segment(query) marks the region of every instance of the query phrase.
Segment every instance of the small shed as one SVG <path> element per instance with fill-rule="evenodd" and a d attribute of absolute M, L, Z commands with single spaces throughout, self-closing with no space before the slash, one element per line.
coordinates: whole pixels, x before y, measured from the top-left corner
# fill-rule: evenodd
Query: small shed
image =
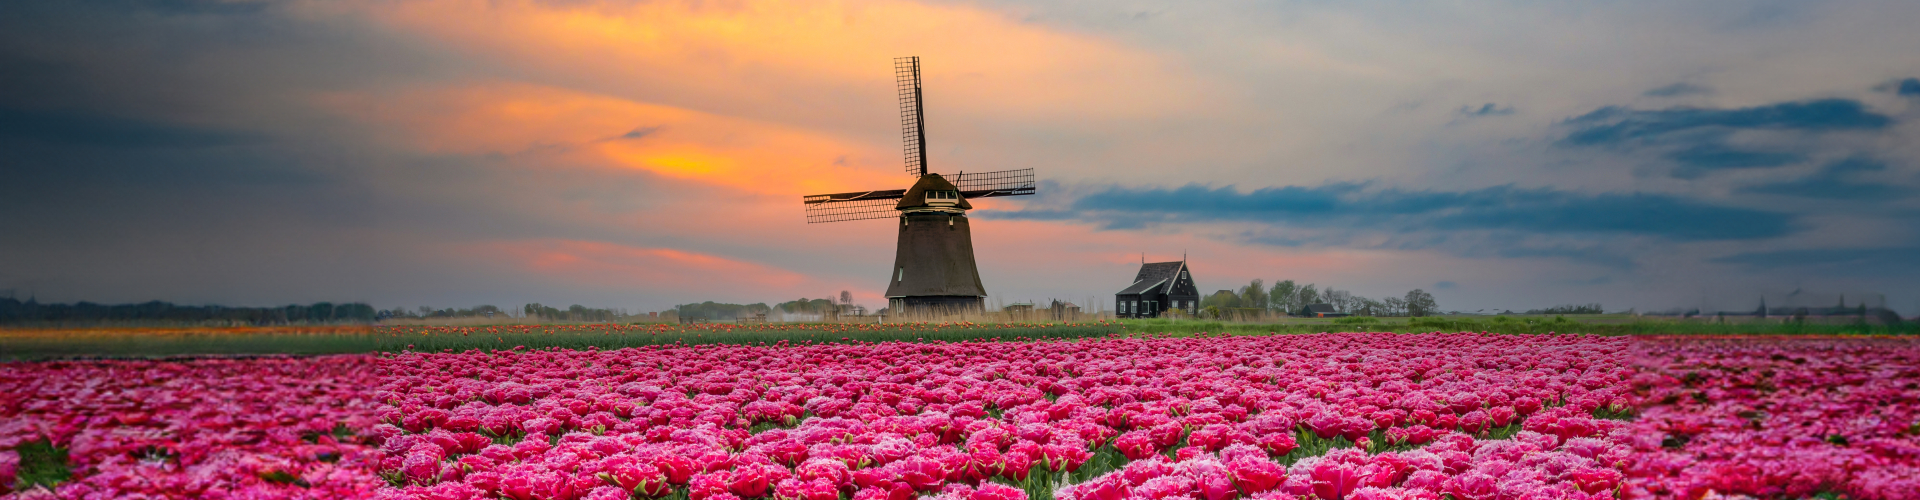
<path fill-rule="evenodd" d="M 1056 300 L 1050 300 L 1049 309 L 1051 313 L 1051 319 L 1057 321 L 1077 321 L 1080 319 L 1081 307 L 1073 303 Z"/>

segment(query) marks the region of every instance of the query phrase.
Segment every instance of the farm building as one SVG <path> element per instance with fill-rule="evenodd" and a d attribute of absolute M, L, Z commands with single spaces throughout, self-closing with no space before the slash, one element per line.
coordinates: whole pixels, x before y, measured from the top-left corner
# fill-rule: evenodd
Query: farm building
<path fill-rule="evenodd" d="M 1197 304 L 1200 298 L 1184 260 L 1175 262 L 1143 263 L 1132 284 L 1116 294 L 1116 316 L 1124 318 L 1147 318 L 1158 317 L 1167 310 L 1178 309 L 1190 314 L 1197 312 Z"/>
<path fill-rule="evenodd" d="M 1056 300 L 1051 300 L 1049 306 L 1051 313 L 1051 319 L 1057 321 L 1080 321 L 1081 307 L 1073 303 Z"/>

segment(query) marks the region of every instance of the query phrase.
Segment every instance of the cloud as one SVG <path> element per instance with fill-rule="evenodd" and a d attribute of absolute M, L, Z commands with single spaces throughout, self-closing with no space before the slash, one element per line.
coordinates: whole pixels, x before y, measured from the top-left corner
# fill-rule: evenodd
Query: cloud
<path fill-rule="evenodd" d="M 1629 193 L 1586 194 L 1545 188 L 1531 189 L 1503 186 L 1460 191 L 1369 190 L 1363 184 L 1337 183 L 1314 187 L 1289 186 L 1241 192 L 1232 187 L 1211 188 L 1195 184 L 1174 188 L 1141 188 L 1111 187 L 1083 193 L 1062 208 L 1039 207 L 1034 213 L 993 213 L 990 217 L 1024 219 L 1092 221 L 1114 227 L 1137 227 L 1156 222 L 1252 221 L 1265 224 L 1391 232 L 1442 230 L 1482 230 L 1537 234 L 1618 234 L 1653 237 L 1676 241 L 1765 239 L 1793 233 L 1793 217 L 1783 213 L 1717 205 L 1661 194 Z"/>
<path fill-rule="evenodd" d="M 629 140 L 638 139 L 646 137 L 660 131 L 661 127 L 655 126 L 650 127 L 639 127 L 617 137 L 618 139 Z"/>
<path fill-rule="evenodd" d="M 1806 267 L 1846 268 L 1862 273 L 1873 273 L 1894 270 L 1908 271 L 1920 266 L 1920 260 L 1913 259 L 1915 255 L 1920 255 L 1920 247 L 1892 247 L 1888 248 L 1837 248 L 1803 249 L 1741 253 L 1713 259 L 1717 263 L 1741 265 L 1755 271 L 1778 271 L 1784 268 Z"/>
<path fill-rule="evenodd" d="M 668 177 L 764 193 L 795 196 L 823 192 L 840 192 L 904 184 L 893 170 L 873 168 L 861 162 L 841 162 L 851 151 L 857 157 L 892 156 L 893 152 L 812 129 L 551 86 L 495 82 L 460 86 L 423 86 L 396 92 L 343 93 L 329 96 L 324 102 L 333 111 L 390 132 L 382 136 L 399 147 L 440 154 L 526 156 L 527 168 L 545 168 L 559 164 L 645 171 Z M 634 129 L 633 123 L 655 124 Z"/>
<path fill-rule="evenodd" d="M 1698 178 L 1717 170 L 1777 167 L 1807 161 L 1806 155 L 1792 153 L 1745 150 L 1730 148 L 1718 142 L 1706 142 L 1686 147 L 1669 152 L 1664 157 L 1677 163 L 1681 166 L 1672 171 L 1672 177 L 1687 179 Z"/>
<path fill-rule="evenodd" d="M 1671 97 L 1687 95 L 1706 94 L 1713 93 L 1712 89 L 1708 87 L 1682 82 L 1660 87 L 1645 91 L 1643 95 L 1651 97 Z"/>
<path fill-rule="evenodd" d="M 1510 106 L 1500 107 L 1493 103 L 1487 103 L 1478 108 L 1470 106 L 1464 106 L 1458 112 L 1463 115 L 1476 117 L 1485 116 L 1502 116 L 1515 114 L 1516 109 Z"/>
<path fill-rule="evenodd" d="M 1825 166 L 1814 174 L 1791 181 L 1751 186 L 1740 189 L 1743 193 L 1765 194 L 1811 198 L 1845 200 L 1885 200 L 1904 197 L 1909 190 L 1884 183 L 1859 180 L 1860 175 L 1887 170 L 1886 164 L 1871 159 L 1856 157 L 1835 162 Z"/>
<path fill-rule="evenodd" d="M 1457 283 L 1450 281 L 1439 281 L 1432 286 L 1436 289 L 1452 289 L 1457 287 Z"/>
<path fill-rule="evenodd" d="M 1893 79 L 1873 87 L 1873 90 L 1893 93 L 1898 96 L 1907 97 L 1920 97 L 1920 78 Z"/>
<path fill-rule="evenodd" d="M 692 283 L 704 283 L 713 288 L 732 286 L 795 292 L 810 280 L 807 276 L 769 265 L 692 251 L 669 248 L 643 247 L 596 241 L 541 239 L 537 240 L 489 242 L 466 249 L 476 257 L 489 257 L 504 260 L 504 264 L 543 274 L 562 275 L 576 282 L 610 286 L 645 283 L 663 286 L 687 286 Z"/>
<path fill-rule="evenodd" d="M 1731 109 L 1718 109 L 1679 107 L 1660 110 L 1638 110 L 1610 106 L 1567 120 L 1566 124 L 1573 128 L 1561 142 L 1568 145 L 1585 146 L 1622 144 L 1637 140 L 1656 139 L 1664 135 L 1702 129 L 1777 129 L 1821 132 L 1847 130 L 1875 130 L 1888 128 L 1895 122 L 1891 117 L 1868 110 L 1861 102 L 1849 99 L 1822 99 Z"/>
<path fill-rule="evenodd" d="M 26 139 L 75 146 L 121 148 L 194 148 L 233 145 L 259 141 L 258 137 L 245 133 L 198 126 L 182 125 L 78 111 L 54 111 L 0 108 L 0 138 Z"/>

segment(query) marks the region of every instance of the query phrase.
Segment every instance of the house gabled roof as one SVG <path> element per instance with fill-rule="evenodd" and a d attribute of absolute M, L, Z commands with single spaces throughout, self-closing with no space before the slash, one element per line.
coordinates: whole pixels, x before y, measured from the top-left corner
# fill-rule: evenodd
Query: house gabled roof
<path fill-rule="evenodd" d="M 1185 269 L 1185 261 L 1175 261 L 1143 264 L 1132 285 L 1115 294 L 1136 294 L 1156 290 L 1163 294 L 1169 293 L 1180 272 Z"/>
<path fill-rule="evenodd" d="M 1144 293 L 1157 288 L 1166 283 L 1166 280 L 1158 280 L 1150 282 L 1144 281 L 1137 282 L 1125 289 L 1116 293 L 1122 295 L 1127 295 Z"/>
<path fill-rule="evenodd" d="M 1316 303 L 1314 304 L 1307 304 L 1304 308 L 1307 312 L 1316 314 L 1321 313 L 1337 313 L 1337 309 L 1332 306 L 1332 305 L 1324 303 Z"/>

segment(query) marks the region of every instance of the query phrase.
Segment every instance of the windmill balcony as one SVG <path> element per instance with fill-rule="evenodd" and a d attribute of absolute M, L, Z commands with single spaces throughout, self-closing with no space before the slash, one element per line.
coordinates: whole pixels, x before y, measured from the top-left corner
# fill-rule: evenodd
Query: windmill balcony
<path fill-rule="evenodd" d="M 925 201 L 929 206 L 944 207 L 950 207 L 958 204 L 960 197 L 958 191 L 946 191 L 942 190 L 938 191 L 931 190 L 925 192 Z"/>

